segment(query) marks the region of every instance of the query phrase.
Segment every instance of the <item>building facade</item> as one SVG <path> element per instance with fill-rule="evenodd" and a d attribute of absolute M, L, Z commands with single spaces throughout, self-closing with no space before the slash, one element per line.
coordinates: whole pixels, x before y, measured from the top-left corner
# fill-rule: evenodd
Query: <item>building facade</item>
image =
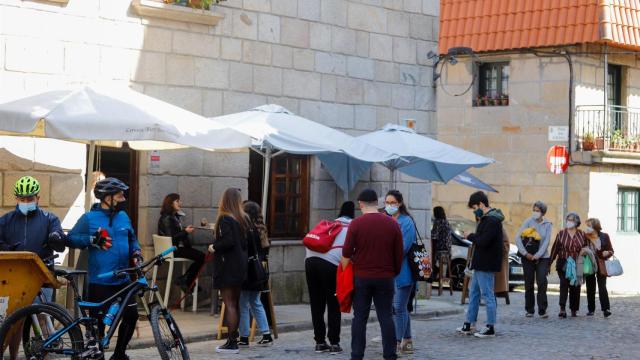
<path fill-rule="evenodd" d="M 577 212 L 584 222 L 589 216 L 600 219 L 604 231 L 610 234 L 616 254 L 624 266 L 625 275 L 610 279 L 610 291 L 621 293 L 640 293 L 640 286 L 635 279 L 640 273 L 640 269 L 635 260 L 640 251 L 636 245 L 640 239 L 638 193 L 640 186 L 640 124 L 638 105 L 640 82 L 640 64 L 637 59 L 640 42 L 637 24 L 628 23 L 629 16 L 637 16 L 640 4 L 635 0 L 625 5 L 610 1 L 572 3 L 473 1 L 446 0 L 442 2 L 441 29 L 439 47 L 441 62 L 434 73 L 440 76 L 437 83 L 438 139 L 495 158 L 498 163 L 473 172 L 482 179 L 495 186 L 500 193 L 490 195 L 492 205 L 503 209 L 506 216 L 506 227 L 512 237 L 526 218 L 530 216 L 533 202 L 540 199 L 549 205 L 547 216 L 554 224 L 554 235 L 563 225 L 563 192 L 567 192 L 567 210 Z M 472 217 L 466 206 L 466 194 L 447 187 L 434 186 L 434 206 L 444 204 L 451 213 Z M 563 175 L 553 175 L 547 167 L 547 152 L 552 145 L 568 145 L 571 155 L 567 176 L 568 187 L 563 187 Z M 570 135 L 565 139 L 549 135 L 560 126 Z M 462 9 L 474 9 L 472 16 L 466 16 Z"/>
<path fill-rule="evenodd" d="M 141 92 L 209 117 L 242 111 L 268 103 L 279 104 L 297 114 L 357 136 L 389 123 L 403 123 L 407 119 L 414 119 L 418 133 L 434 134 L 436 130 L 434 93 L 427 53 L 437 49 L 439 2 L 435 0 L 374 1 L 342 0 L 227 0 L 202 12 L 156 0 L 0 0 L 0 102 L 68 85 L 106 81 L 122 82 Z M 100 170 L 111 176 L 120 176 L 132 185 L 129 209 L 146 252 L 151 254 L 161 202 L 167 193 L 181 193 L 188 223 L 199 225 L 203 218 L 213 221 L 221 194 L 228 187 L 240 187 L 246 197 L 260 201 L 261 159 L 251 152 L 213 153 L 193 149 L 155 152 L 137 152 L 126 149 L 101 148 L 99 154 Z M 321 218 L 333 218 L 344 197 L 315 158 L 283 155 L 274 160 L 268 220 L 273 239 L 270 261 L 276 303 L 299 302 L 305 298 L 303 233 Z M 45 140 L 0 137 L 0 179 L 3 188 L 2 213 L 13 208 L 12 183 L 26 172 L 41 179 L 43 186 L 41 205 L 57 213 L 69 229 L 82 212 L 87 153 L 84 145 Z M 406 196 L 421 231 L 426 232 L 431 206 L 431 184 L 401 176 L 398 187 Z M 389 189 L 389 171 L 376 166 L 347 197 L 353 199 L 362 187 L 371 186 L 382 193 Z"/>

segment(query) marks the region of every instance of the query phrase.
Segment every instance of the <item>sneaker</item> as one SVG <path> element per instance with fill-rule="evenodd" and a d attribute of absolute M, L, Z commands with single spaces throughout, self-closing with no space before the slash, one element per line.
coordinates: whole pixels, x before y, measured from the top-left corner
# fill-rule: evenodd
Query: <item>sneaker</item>
<path fill-rule="evenodd" d="M 249 346 L 249 338 L 247 337 L 242 337 L 242 335 L 239 339 L 239 341 L 237 343 L 238 346 Z"/>
<path fill-rule="evenodd" d="M 474 336 L 480 338 L 495 337 L 495 331 L 493 326 L 491 326 L 487 325 L 485 328 L 478 332 L 474 333 Z"/>
<path fill-rule="evenodd" d="M 585 315 L 588 316 L 594 316 L 594 312 L 590 311 Z"/>
<path fill-rule="evenodd" d="M 544 312 L 540 312 L 542 313 L 539 313 L 540 318 L 547 319 L 549 317 L 548 313 Z"/>
<path fill-rule="evenodd" d="M 339 354 L 343 352 L 343 350 L 339 344 L 332 344 L 329 351 L 331 355 L 334 355 Z"/>
<path fill-rule="evenodd" d="M 475 329 L 471 325 L 470 323 L 465 322 L 462 327 L 460 327 L 456 329 L 457 331 L 458 332 L 465 335 L 471 335 Z"/>
<path fill-rule="evenodd" d="M 272 345 L 274 341 L 271 334 L 269 333 L 265 333 L 264 335 L 263 333 L 262 339 L 257 342 L 257 345 L 262 346 L 270 346 Z"/>
<path fill-rule="evenodd" d="M 534 313 L 529 313 L 528 311 L 525 315 L 525 317 L 530 318 L 532 318 L 534 315 Z"/>
<path fill-rule="evenodd" d="M 216 352 L 219 353 L 226 353 L 235 354 L 239 353 L 238 342 L 236 339 L 230 339 L 223 345 L 216 347 Z"/>
<path fill-rule="evenodd" d="M 373 337 L 370 341 L 372 342 L 381 343 L 382 341 L 382 337 L 380 336 L 375 336 L 377 337 Z"/>
<path fill-rule="evenodd" d="M 603 313 L 605 318 L 607 318 L 612 315 L 611 311 L 607 310 L 604 310 Z"/>
<path fill-rule="evenodd" d="M 414 351 L 414 349 L 412 341 L 410 339 L 406 339 L 401 341 L 400 352 L 407 354 L 412 354 Z"/>
<path fill-rule="evenodd" d="M 571 317 L 576 317 L 578 316 L 577 311 L 572 310 L 571 313 Z"/>
<path fill-rule="evenodd" d="M 316 344 L 315 348 L 315 352 L 317 353 L 321 353 L 330 351 L 330 347 L 328 344 L 324 343 L 319 343 L 321 344 Z"/>

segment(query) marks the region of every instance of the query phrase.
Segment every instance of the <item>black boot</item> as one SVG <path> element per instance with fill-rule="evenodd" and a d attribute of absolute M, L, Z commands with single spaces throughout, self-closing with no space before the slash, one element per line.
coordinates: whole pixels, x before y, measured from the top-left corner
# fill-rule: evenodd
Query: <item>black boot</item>
<path fill-rule="evenodd" d="M 217 347 L 216 350 L 217 353 L 228 353 L 237 354 L 239 351 L 237 336 L 237 335 L 233 335 L 230 335 L 225 344 Z"/>

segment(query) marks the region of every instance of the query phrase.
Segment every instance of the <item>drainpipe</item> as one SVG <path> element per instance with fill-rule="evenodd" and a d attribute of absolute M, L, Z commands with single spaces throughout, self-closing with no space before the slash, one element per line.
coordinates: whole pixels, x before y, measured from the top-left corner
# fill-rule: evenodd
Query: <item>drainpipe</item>
<path fill-rule="evenodd" d="M 604 113 L 603 119 L 604 123 L 605 133 L 603 134 L 605 137 L 605 144 L 607 141 L 607 123 L 609 123 L 608 104 L 608 46 L 605 42 L 604 47 L 604 87 L 603 85 L 604 91 L 603 90 L 604 98 L 604 107 L 603 105 Z M 612 129 L 609 125 L 609 133 Z"/>

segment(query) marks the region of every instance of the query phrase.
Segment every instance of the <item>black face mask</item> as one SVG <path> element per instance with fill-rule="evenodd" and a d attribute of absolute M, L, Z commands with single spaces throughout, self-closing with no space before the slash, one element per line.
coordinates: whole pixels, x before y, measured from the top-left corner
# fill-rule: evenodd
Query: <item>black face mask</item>
<path fill-rule="evenodd" d="M 128 203 L 126 200 L 122 202 L 119 202 L 114 208 L 114 209 L 116 213 L 120 211 L 126 211 L 128 207 Z"/>

